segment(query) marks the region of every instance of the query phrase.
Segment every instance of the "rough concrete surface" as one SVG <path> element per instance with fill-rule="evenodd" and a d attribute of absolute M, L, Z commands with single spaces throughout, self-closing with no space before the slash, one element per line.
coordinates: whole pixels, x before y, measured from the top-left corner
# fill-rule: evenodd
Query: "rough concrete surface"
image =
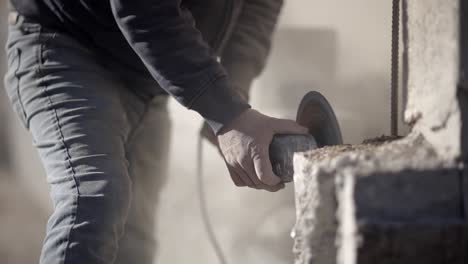
<path fill-rule="evenodd" d="M 337 225 L 335 218 L 336 207 L 334 178 L 317 166 L 310 162 L 310 158 L 309 154 L 299 155 L 296 154 L 294 158 L 295 169 L 295 188 L 296 194 L 295 198 L 296 208 L 296 223 L 292 233 L 295 243 L 293 250 L 296 256 L 296 263 L 309 263 L 313 262 L 326 264 L 331 263 L 335 263 L 336 248 L 335 247 L 335 241 Z"/>
<path fill-rule="evenodd" d="M 443 158 L 452 159 L 460 155 L 460 115 L 456 98 L 456 93 L 458 85 L 459 67 L 459 40 L 459 18 L 458 14 L 459 0 L 406 0 L 408 11 L 408 65 L 409 69 L 408 78 L 408 100 L 405 115 L 405 121 L 414 124 L 414 129 L 421 132 L 431 144 L 435 145 L 435 149 Z"/>
<path fill-rule="evenodd" d="M 406 138 L 391 142 L 382 140 L 354 146 L 348 145 L 324 148 L 298 154 L 294 157 L 297 221 L 294 230 L 296 263 L 375 263 L 377 259 L 381 260 L 389 254 L 396 261 L 387 263 L 419 263 L 415 257 L 424 255 L 426 250 L 431 250 L 432 261 L 420 263 L 447 263 L 440 260 L 462 259 L 463 253 L 463 231 L 467 226 L 462 220 L 462 207 L 463 195 L 461 191 L 459 172 L 455 163 L 440 158 L 432 146 L 418 133 L 414 133 Z M 394 250 L 393 244 L 397 244 L 402 248 L 411 248 L 411 250 Z M 447 243 L 439 241 L 441 237 L 447 239 Z M 376 240 L 380 243 L 368 243 Z M 374 254 L 380 258 L 373 258 Z"/>

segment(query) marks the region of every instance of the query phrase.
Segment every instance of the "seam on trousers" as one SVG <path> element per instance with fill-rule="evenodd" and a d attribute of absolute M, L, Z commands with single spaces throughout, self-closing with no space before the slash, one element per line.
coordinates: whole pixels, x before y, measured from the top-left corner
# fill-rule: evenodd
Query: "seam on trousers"
<path fill-rule="evenodd" d="M 40 86 L 43 86 L 43 92 L 47 99 L 49 103 L 49 107 L 48 109 L 52 111 L 55 120 L 55 124 L 60 136 L 60 140 L 62 144 L 63 148 L 65 148 L 66 154 L 67 155 L 66 160 L 67 163 L 72 172 L 72 179 L 74 182 L 75 186 L 76 197 L 74 202 L 74 206 L 72 214 L 73 219 L 72 220 L 71 226 L 67 232 L 67 237 L 64 241 L 60 241 L 65 243 L 65 249 L 63 253 L 62 263 L 66 263 L 67 253 L 68 248 L 70 243 L 70 239 L 72 235 L 72 231 L 75 226 L 76 222 L 79 203 L 79 196 L 78 183 L 76 179 L 76 172 L 74 167 L 71 161 L 71 156 L 67 145 L 65 139 L 62 129 L 57 111 L 53 106 L 53 102 L 47 91 L 47 85 L 40 81 Z M 38 78 L 45 78 L 42 76 L 43 70 L 43 59 L 42 59 L 44 47 L 47 40 L 43 43 L 41 43 L 41 34 L 39 34 L 38 39 L 40 45 L 40 49 L 38 53 L 39 56 L 38 61 L 38 66 L 37 70 L 38 74 Z M 55 34 L 54 34 L 52 38 L 55 38 Z"/>

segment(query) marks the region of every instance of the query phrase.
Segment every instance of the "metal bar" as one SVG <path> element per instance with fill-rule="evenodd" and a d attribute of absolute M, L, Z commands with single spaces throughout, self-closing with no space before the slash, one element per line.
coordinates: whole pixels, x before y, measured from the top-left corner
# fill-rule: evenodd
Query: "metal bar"
<path fill-rule="evenodd" d="M 391 110 L 390 108 L 391 116 L 391 136 L 398 136 L 398 120 L 399 122 L 398 113 L 398 93 L 399 71 L 399 44 L 400 10 L 400 0 L 393 0 L 392 9 L 392 37 L 391 60 Z"/>
<path fill-rule="evenodd" d="M 402 27 L 401 31 L 403 47 L 402 48 L 402 78 L 402 112 L 403 114 L 407 106 L 408 98 L 409 73 L 409 55 L 408 53 L 409 49 L 409 45 L 408 16 L 408 0 L 402 0 L 401 11 L 401 21 Z"/>

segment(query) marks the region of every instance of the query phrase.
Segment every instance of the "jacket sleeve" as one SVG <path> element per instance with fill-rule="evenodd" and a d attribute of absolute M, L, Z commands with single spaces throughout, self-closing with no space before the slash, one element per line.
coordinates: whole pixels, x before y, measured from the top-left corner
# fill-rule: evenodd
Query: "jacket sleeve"
<path fill-rule="evenodd" d="M 254 78 L 258 76 L 262 71 L 271 47 L 272 36 L 283 4 L 283 0 L 245 0 L 237 23 L 221 55 L 222 63 L 229 75 L 232 81 L 235 82 L 240 94 L 247 98 L 249 97 L 250 86 Z"/>
<path fill-rule="evenodd" d="M 160 85 L 164 89 L 183 105 L 200 113 L 216 133 L 224 126 L 246 109 L 250 107 L 232 88 L 233 84 L 227 80 L 227 76 L 222 66 L 217 61 L 211 50 L 203 40 L 199 31 L 195 29 L 192 16 L 189 12 L 180 8 L 180 0 L 110 0 L 113 14 L 117 24 L 128 42 L 143 62 L 153 77 Z"/>

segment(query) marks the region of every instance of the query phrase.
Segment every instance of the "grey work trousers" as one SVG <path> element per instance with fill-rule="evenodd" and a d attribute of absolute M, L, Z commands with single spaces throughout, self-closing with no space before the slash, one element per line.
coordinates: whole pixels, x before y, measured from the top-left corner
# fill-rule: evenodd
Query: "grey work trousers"
<path fill-rule="evenodd" d="M 143 97 L 136 94 L 137 82 L 124 82 L 121 73 L 113 72 L 111 64 L 106 65 L 97 54 L 68 35 L 50 30 L 36 23 L 31 23 L 20 17 L 15 21 L 11 21 L 7 46 L 8 71 L 5 77 L 6 91 L 13 107 L 21 122 L 30 132 L 47 174 L 54 210 L 48 222 L 40 263 L 49 264 L 137 263 L 141 264 L 152 263 L 156 247 L 155 232 L 155 212 L 159 191 L 165 180 L 169 147 L 170 125 L 167 109 L 167 96 Z"/>

